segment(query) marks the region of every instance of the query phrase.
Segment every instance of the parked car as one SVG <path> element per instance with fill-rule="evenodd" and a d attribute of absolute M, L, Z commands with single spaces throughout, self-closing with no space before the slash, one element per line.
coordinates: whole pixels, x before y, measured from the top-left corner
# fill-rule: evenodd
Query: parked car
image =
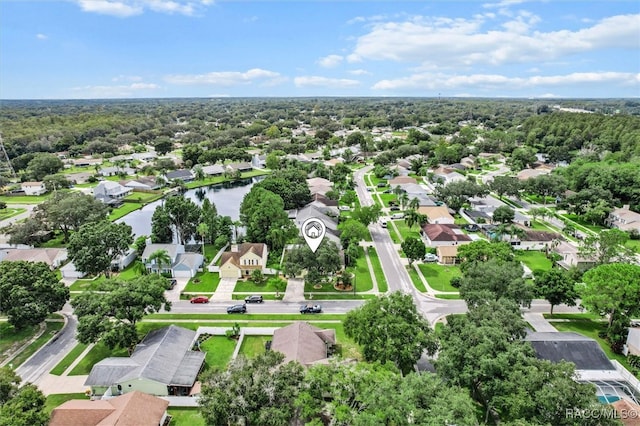
<path fill-rule="evenodd" d="M 429 253 L 428 253 L 424 256 L 423 261 L 426 262 L 435 262 L 439 259 L 438 258 L 435 254 Z"/>
<path fill-rule="evenodd" d="M 253 295 L 245 297 L 245 303 L 263 303 L 263 296 L 261 295 Z"/>
<path fill-rule="evenodd" d="M 396 205 L 390 207 L 391 212 L 392 211 L 397 211 L 401 210 L 399 206 L 394 206 Z"/>
<path fill-rule="evenodd" d="M 392 219 L 403 219 L 405 215 L 403 214 L 405 213 L 396 213 L 391 216 Z"/>
<path fill-rule="evenodd" d="M 377 184 L 378 189 L 379 188 L 383 188 L 387 186 L 387 184 L 385 183 L 381 183 L 383 182 Z"/>
<path fill-rule="evenodd" d="M 300 312 L 301 314 L 314 313 L 321 313 L 322 309 L 321 305 L 317 304 L 314 305 L 312 304 L 301 305 Z"/>
<path fill-rule="evenodd" d="M 237 313 L 246 313 L 246 305 L 244 304 L 237 304 L 239 305 L 234 305 L 227 308 L 227 312 L 228 314 Z"/>
<path fill-rule="evenodd" d="M 190 299 L 190 303 L 209 303 L 209 301 L 208 297 L 202 296 L 197 296 Z"/>
<path fill-rule="evenodd" d="M 348 206 L 340 206 L 337 208 L 341 211 L 349 211 L 352 209 Z"/>
<path fill-rule="evenodd" d="M 177 283 L 177 280 L 175 279 L 169 279 L 169 288 L 172 289 L 174 288 Z"/>
<path fill-rule="evenodd" d="M 381 220 L 380 223 L 381 227 L 383 228 L 387 228 L 387 222 L 385 220 Z"/>
<path fill-rule="evenodd" d="M 464 226 L 464 229 L 470 232 L 476 232 L 480 230 L 480 227 L 476 224 L 468 224 Z"/>

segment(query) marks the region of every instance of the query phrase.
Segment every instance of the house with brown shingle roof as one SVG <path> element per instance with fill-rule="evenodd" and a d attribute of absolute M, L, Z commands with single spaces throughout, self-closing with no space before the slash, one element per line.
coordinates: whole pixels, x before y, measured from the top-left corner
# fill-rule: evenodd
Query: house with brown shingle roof
<path fill-rule="evenodd" d="M 137 391 L 135 391 L 110 399 L 93 401 L 89 400 L 69 400 L 59 406 L 52 411 L 49 426 L 105 426 L 109 425 L 126 426 L 163 426 L 167 417 L 167 409 L 169 402 L 163 399 Z"/>
<path fill-rule="evenodd" d="M 328 359 L 333 347 L 336 343 L 335 329 L 322 329 L 313 326 L 305 322 L 296 322 L 288 326 L 278 329 L 274 333 L 271 346 L 271 350 L 283 353 L 285 356 L 284 362 L 296 361 L 305 366 L 309 366 L 318 363 L 326 362 Z"/>
<path fill-rule="evenodd" d="M 442 264 L 450 264 L 452 265 L 457 263 L 458 259 L 458 246 L 454 245 L 455 246 L 437 246 L 436 253 L 438 257 L 438 262 Z"/>
<path fill-rule="evenodd" d="M 398 185 L 409 184 L 417 184 L 417 180 L 415 178 L 407 176 L 399 176 L 392 179 L 388 182 L 391 187 Z"/>
<path fill-rule="evenodd" d="M 221 257 L 219 272 L 221 278 L 239 278 L 248 279 L 254 270 L 259 270 L 263 272 L 267 265 L 268 251 L 266 244 L 262 243 L 245 243 L 238 245 L 232 245 L 229 251 L 223 253 Z"/>
<path fill-rule="evenodd" d="M 426 224 L 422 226 L 421 233 L 428 245 L 433 247 L 449 245 L 455 245 L 468 243 L 473 240 L 466 234 L 465 234 L 459 226 L 452 224 Z"/>

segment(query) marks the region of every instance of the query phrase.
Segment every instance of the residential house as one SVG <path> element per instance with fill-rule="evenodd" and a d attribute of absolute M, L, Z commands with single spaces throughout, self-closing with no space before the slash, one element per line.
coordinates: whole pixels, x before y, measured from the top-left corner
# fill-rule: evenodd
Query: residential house
<path fill-rule="evenodd" d="M 122 254 L 117 256 L 111 263 L 111 267 L 112 271 L 122 271 L 127 267 L 134 261 L 137 256 L 137 251 L 133 248 L 129 248 L 126 252 Z"/>
<path fill-rule="evenodd" d="M 458 246 L 455 245 L 451 246 L 438 246 L 436 249 L 436 254 L 438 257 L 438 262 L 441 264 L 452 265 L 458 263 Z"/>
<path fill-rule="evenodd" d="M 482 224 L 491 222 L 492 218 L 490 215 L 483 211 L 473 210 L 463 210 L 463 214 L 474 223 L 478 224 Z"/>
<path fill-rule="evenodd" d="M 100 169 L 99 174 L 104 177 L 122 175 L 136 175 L 136 170 L 132 168 L 128 167 L 107 167 Z"/>
<path fill-rule="evenodd" d="M 319 194 L 324 195 L 333 189 L 333 183 L 327 179 L 315 177 L 317 178 L 313 178 L 307 179 L 307 184 L 309 187 L 311 195 Z"/>
<path fill-rule="evenodd" d="M 388 184 L 392 187 L 399 186 L 405 184 L 417 184 L 417 180 L 415 178 L 407 176 L 398 176 L 388 181 Z"/>
<path fill-rule="evenodd" d="M 297 210 L 294 221 L 298 229 L 300 229 L 303 223 L 310 218 L 316 218 L 322 221 L 325 225 L 326 229 L 325 238 L 336 243 L 340 247 L 340 241 L 339 237 L 340 233 L 338 229 L 338 220 L 330 216 L 321 209 L 312 205 L 309 205 Z"/>
<path fill-rule="evenodd" d="M 127 426 L 164 426 L 169 419 L 167 413 L 168 401 L 139 391 L 135 391 L 113 398 L 93 401 L 88 399 L 80 400 L 75 399 L 64 402 L 53 410 L 50 417 L 49 426 L 104 426 L 108 425 Z"/>
<path fill-rule="evenodd" d="M 67 249 L 61 248 L 17 248 L 19 249 L 11 248 L 0 250 L 0 261 L 16 261 L 39 262 L 44 262 L 49 266 L 52 271 L 62 266 L 67 261 L 68 257 Z"/>
<path fill-rule="evenodd" d="M 110 181 L 105 180 L 98 183 L 93 192 L 94 194 L 94 198 L 98 199 L 104 203 L 108 203 L 114 200 L 120 200 L 124 198 L 132 192 L 133 188 L 123 186 L 116 182 Z"/>
<path fill-rule="evenodd" d="M 523 339 L 530 343 L 534 350 L 537 358 L 550 361 L 556 363 L 562 361 L 572 362 L 575 366 L 576 382 L 595 384 L 596 396 L 603 402 L 613 402 L 620 398 L 636 401 L 640 396 L 640 388 L 637 380 L 630 382 L 625 378 L 632 376 L 616 361 L 611 361 L 606 354 L 595 340 L 573 332 L 531 332 Z"/>
<path fill-rule="evenodd" d="M 85 158 L 75 159 L 71 160 L 71 164 L 74 166 L 79 167 L 86 167 L 98 165 L 102 164 L 103 160 L 99 158 L 83 157 Z"/>
<path fill-rule="evenodd" d="M 626 343 L 624 346 L 623 351 L 625 355 L 633 355 L 640 356 L 640 328 L 629 328 Z"/>
<path fill-rule="evenodd" d="M 46 193 L 47 191 L 43 182 L 21 182 L 21 188 L 23 192 L 24 190 L 25 195 L 33 196 L 42 195 Z"/>
<path fill-rule="evenodd" d="M 213 164 L 215 165 L 211 165 L 203 166 L 202 169 L 203 173 L 208 176 L 221 176 L 224 174 L 225 170 L 224 166 L 219 164 Z"/>
<path fill-rule="evenodd" d="M 145 191 L 150 191 L 157 190 L 161 188 L 161 183 L 157 180 L 155 176 L 143 176 L 145 177 L 140 177 L 134 180 L 129 181 L 124 184 L 125 187 L 130 188 L 134 190 Z"/>
<path fill-rule="evenodd" d="M 60 268 L 60 272 L 63 279 L 79 279 L 85 277 L 86 273 L 78 270 L 73 262 L 69 262 Z"/>
<path fill-rule="evenodd" d="M 254 154 L 252 158 L 251 165 L 254 168 L 262 169 L 266 167 L 266 155 L 264 155 Z"/>
<path fill-rule="evenodd" d="M 447 207 L 443 206 L 427 206 L 423 207 L 420 207 L 417 209 L 418 213 L 426 216 L 429 224 L 455 224 L 455 219 L 449 212 Z"/>
<path fill-rule="evenodd" d="M 169 273 L 174 277 L 185 277 L 190 278 L 195 276 L 202 265 L 204 260 L 203 254 L 197 253 L 186 253 L 184 245 L 176 244 L 148 244 L 145 249 L 141 257 L 142 261 L 149 272 L 154 272 Z M 159 265 L 155 259 L 149 259 L 151 254 L 159 250 L 165 250 L 169 256 L 171 263 L 167 264 Z"/>
<path fill-rule="evenodd" d="M 231 245 L 230 250 L 223 253 L 221 256 L 219 273 L 221 278 L 241 278 L 246 279 L 250 278 L 253 271 L 258 270 L 264 273 L 267 264 L 268 254 L 268 249 L 266 245 L 262 243 L 245 243 L 238 245 Z"/>
<path fill-rule="evenodd" d="M 421 233 L 427 244 L 428 245 L 434 247 L 446 245 L 455 245 L 468 243 L 473 240 L 461 230 L 459 226 L 452 224 L 426 224 L 422 226 Z"/>
<path fill-rule="evenodd" d="M 157 154 L 155 152 L 149 151 L 148 152 L 138 153 L 134 153 L 130 155 L 131 159 L 137 160 L 139 161 L 148 162 L 152 161 L 157 158 Z"/>
<path fill-rule="evenodd" d="M 561 256 L 561 259 L 557 261 L 557 264 L 565 269 L 569 269 L 572 267 L 576 267 L 582 270 L 589 269 L 595 265 L 595 260 L 580 255 L 578 247 L 565 241 L 558 240 L 550 243 L 551 250 Z"/>
<path fill-rule="evenodd" d="M 179 180 L 183 182 L 190 182 L 194 180 L 195 176 L 191 170 L 185 169 L 180 169 L 166 172 L 164 176 L 168 182 L 172 181 Z"/>
<path fill-rule="evenodd" d="M 275 330 L 271 346 L 272 351 L 280 352 L 285 355 L 284 363 L 295 361 L 305 366 L 309 366 L 319 363 L 326 363 L 331 354 L 336 343 L 336 335 L 334 329 L 321 329 L 304 322 L 295 322 L 288 326 Z"/>
<path fill-rule="evenodd" d="M 327 198 L 326 196 L 318 193 L 312 195 L 312 202 L 307 205 L 314 206 L 326 214 L 330 216 L 335 217 L 339 216 L 338 201 Z"/>
<path fill-rule="evenodd" d="M 467 177 L 455 171 L 454 172 L 439 174 L 435 174 L 434 176 L 437 181 L 441 181 L 443 185 L 447 185 L 454 182 L 465 181 Z"/>
<path fill-rule="evenodd" d="M 405 159 L 399 159 L 396 163 L 396 165 L 408 170 L 412 169 L 411 168 L 411 162 Z"/>
<path fill-rule="evenodd" d="M 390 167 L 390 170 L 394 171 L 398 176 L 408 176 L 409 174 L 409 169 L 406 168 L 399 165 L 394 165 Z"/>
<path fill-rule="evenodd" d="M 339 158 L 335 158 L 328 160 L 324 161 L 324 165 L 328 167 L 333 167 L 340 163 L 343 163 L 344 161 L 343 159 Z"/>
<path fill-rule="evenodd" d="M 562 238 L 561 234 L 552 232 L 533 230 L 527 227 L 517 224 L 513 226 L 520 231 L 522 235 L 511 233 L 507 230 L 499 236 L 499 229 L 498 225 L 480 225 L 480 230 L 491 240 L 499 238 L 503 241 L 508 242 L 519 249 L 536 250 L 546 250 L 555 242 Z"/>
<path fill-rule="evenodd" d="M 92 369 L 84 384 L 90 387 L 93 395 L 100 396 L 122 395 L 134 391 L 138 391 L 157 396 L 187 396 L 191 394 L 198 375 L 203 367 L 206 353 L 192 350 L 197 332 L 173 325 L 150 331 L 136 347 L 130 357 L 110 357 L 96 363 Z"/>
<path fill-rule="evenodd" d="M 630 205 L 625 205 L 621 208 L 617 208 L 610 212 L 609 216 L 605 221 L 606 224 L 612 228 L 616 228 L 628 232 L 634 231 L 640 232 L 640 213 L 635 212 L 630 210 Z"/>
<path fill-rule="evenodd" d="M 74 184 L 82 184 L 88 182 L 91 177 L 95 174 L 91 172 L 76 172 L 78 173 L 65 174 L 66 177 L 68 181 L 72 182 Z"/>
<path fill-rule="evenodd" d="M 460 164 L 466 168 L 467 169 L 475 169 L 476 167 L 476 162 L 475 157 L 471 156 L 466 156 L 468 157 L 464 157 L 460 160 Z"/>
<path fill-rule="evenodd" d="M 249 172 L 253 170 L 252 164 L 249 162 L 240 162 L 238 163 L 232 163 L 227 165 L 226 168 L 229 171 L 233 172 L 238 171 L 242 173 L 245 172 Z"/>
<path fill-rule="evenodd" d="M 523 181 L 543 175 L 550 174 L 551 170 L 552 169 L 544 168 L 537 168 L 535 169 L 525 169 L 520 171 L 517 175 L 518 180 Z"/>

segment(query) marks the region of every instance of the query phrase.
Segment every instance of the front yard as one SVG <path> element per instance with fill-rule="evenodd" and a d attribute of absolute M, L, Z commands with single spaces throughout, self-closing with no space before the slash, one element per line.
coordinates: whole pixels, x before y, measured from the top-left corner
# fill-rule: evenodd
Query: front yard
<path fill-rule="evenodd" d="M 220 281 L 219 274 L 210 272 L 198 272 L 194 278 L 190 279 L 183 291 L 190 293 L 214 293 L 218 286 Z"/>
<path fill-rule="evenodd" d="M 458 290 L 450 285 L 451 278 L 461 276 L 461 272 L 459 267 L 454 265 L 442 265 L 431 263 L 418 263 L 418 267 L 427 281 L 430 287 L 434 290 L 446 292 L 457 292 Z"/>
<path fill-rule="evenodd" d="M 552 262 L 546 257 L 545 253 L 539 251 L 535 251 L 516 251 L 516 259 L 524 264 L 535 273 L 537 271 L 549 271 L 552 267 Z"/>
<path fill-rule="evenodd" d="M 403 240 L 404 240 L 410 237 L 421 239 L 420 232 L 420 226 L 416 224 L 410 228 L 409 227 L 404 220 L 393 220 L 394 223 Z"/>

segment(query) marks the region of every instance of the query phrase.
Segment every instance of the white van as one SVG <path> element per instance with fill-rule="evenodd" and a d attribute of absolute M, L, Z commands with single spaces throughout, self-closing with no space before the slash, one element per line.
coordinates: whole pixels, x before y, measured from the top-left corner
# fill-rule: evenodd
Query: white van
<path fill-rule="evenodd" d="M 405 213 L 394 213 L 391 217 L 391 219 L 403 219 L 405 215 L 403 214 Z"/>
<path fill-rule="evenodd" d="M 383 228 L 387 228 L 387 221 L 385 220 L 381 220 L 380 223 L 381 227 Z"/>

